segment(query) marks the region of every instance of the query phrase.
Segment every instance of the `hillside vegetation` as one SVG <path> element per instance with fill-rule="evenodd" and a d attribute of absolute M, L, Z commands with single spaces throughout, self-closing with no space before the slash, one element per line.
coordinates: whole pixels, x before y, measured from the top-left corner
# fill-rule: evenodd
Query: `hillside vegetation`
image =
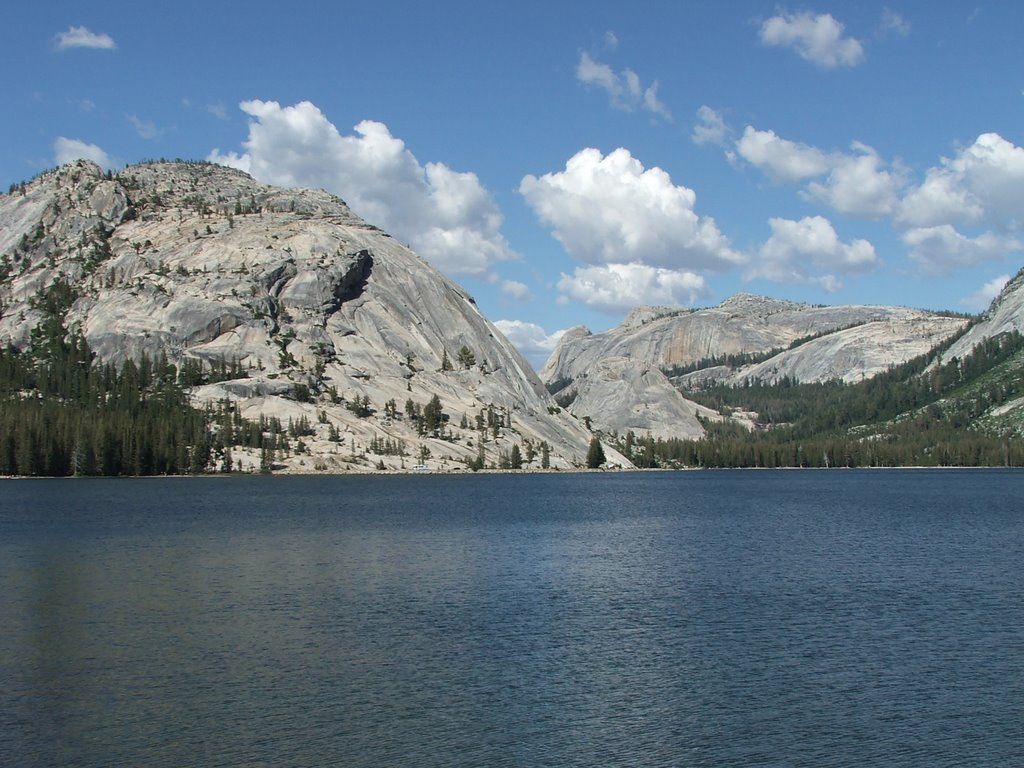
<path fill-rule="evenodd" d="M 130 359 L 120 366 L 99 363 L 83 335 L 69 332 L 61 320 L 74 299 L 73 289 L 59 280 L 36 302 L 45 319 L 33 330 L 31 347 L 23 352 L 10 345 L 0 349 L 0 474 L 31 476 L 192 474 L 213 470 L 232 471 L 232 448 L 246 447 L 261 452 L 264 469 L 270 469 L 276 451 L 289 449 L 288 434 L 278 420 L 253 422 L 241 418 L 237 407 L 229 401 L 200 408 L 191 407 L 186 387 L 198 381 L 210 381 L 231 371 L 204 371 L 198 362 L 179 370 L 162 355 L 154 361 L 144 354 L 138 362 Z"/>
<path fill-rule="evenodd" d="M 46 173 L 0 197 L 0 475 L 138 475 L 236 471 L 329 471 L 626 468 L 631 467 L 809 467 L 925 465 L 1023 465 L 1024 273 L 1016 276 L 979 321 L 904 307 L 807 305 L 740 293 L 715 307 L 689 311 L 637 308 L 620 326 L 595 335 L 581 326 L 566 333 L 543 371 L 550 393 L 519 352 L 480 311 L 472 297 L 390 236 L 355 216 L 342 200 L 321 191 L 271 188 L 235 170 L 200 163 L 164 162 L 131 166 L 115 176 L 83 160 Z"/>
<path fill-rule="evenodd" d="M 83 160 L 46 172 L 0 197 L 0 346 L 7 377 L 3 385 L 2 472 L 22 474 L 139 474 L 274 468 L 294 472 L 509 467 L 569 469 L 583 466 L 593 433 L 555 405 L 527 361 L 483 314 L 467 293 L 398 241 L 356 216 L 341 199 L 322 191 L 271 187 L 235 170 L 204 163 L 159 162 L 130 166 L 113 175 Z M 260 438 L 241 438 L 219 425 L 229 419 L 267 426 Z M 281 445 L 279 425 L 293 424 L 288 447 Z M 609 450 L 608 464 L 627 465 L 622 457 Z M 216 443 L 241 448 L 228 456 Z M 179 418 L 189 426 L 166 426 Z"/>

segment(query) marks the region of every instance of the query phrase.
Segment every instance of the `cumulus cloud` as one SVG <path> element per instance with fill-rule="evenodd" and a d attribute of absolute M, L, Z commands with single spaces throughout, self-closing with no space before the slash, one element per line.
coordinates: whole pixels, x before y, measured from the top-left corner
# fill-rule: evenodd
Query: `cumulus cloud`
<path fill-rule="evenodd" d="M 748 125 L 736 145 L 738 155 L 756 167 L 775 182 L 797 182 L 826 173 L 830 166 L 828 156 L 817 148 L 783 139 L 770 130 L 764 131 L 757 130 Z"/>
<path fill-rule="evenodd" d="M 855 66 L 864 59 L 863 45 L 855 38 L 843 37 L 844 25 L 829 14 L 813 14 L 808 12 L 774 16 L 762 23 L 760 30 L 760 37 L 763 44 L 791 48 L 801 57 L 822 68 L 830 69 L 842 66 Z"/>
<path fill-rule="evenodd" d="M 497 320 L 494 324 L 498 329 L 527 359 L 537 369 L 541 368 L 556 346 L 565 331 L 560 330 L 548 335 L 541 326 L 532 323 L 516 320 Z"/>
<path fill-rule="evenodd" d="M 340 195 L 357 214 L 411 245 L 417 252 L 447 274 L 488 277 L 495 262 L 517 258 L 500 231 L 504 219 L 485 187 L 474 173 L 454 171 L 440 162 L 421 164 L 400 138 L 393 137 L 385 124 L 367 120 L 355 125 L 355 135 L 342 135 L 314 104 L 306 101 L 285 108 L 273 101 L 244 101 L 239 107 L 252 118 L 242 154 L 213 150 L 207 159 L 245 170 L 262 181 L 278 185 L 322 188 Z"/>
<path fill-rule="evenodd" d="M 1000 293 L 1012 277 L 1007 274 L 1003 274 L 985 283 L 976 291 L 972 294 L 960 300 L 960 304 L 969 311 L 976 312 L 980 312 L 986 310 Z"/>
<path fill-rule="evenodd" d="M 519 191 L 539 218 L 553 228 L 555 236 L 572 256 L 587 264 L 643 264 L 675 270 L 724 269 L 743 262 L 743 257 L 733 249 L 712 218 L 698 216 L 694 210 L 697 195 L 687 187 L 674 185 L 668 173 L 657 167 L 647 169 L 623 147 L 603 156 L 598 149 L 587 148 L 570 158 L 563 171 L 522 178 Z"/>
<path fill-rule="evenodd" d="M 557 287 L 567 298 L 578 301 L 597 310 L 611 314 L 617 314 L 641 305 L 690 305 L 709 294 L 703 277 L 687 270 L 676 270 L 631 263 L 576 268 L 573 275 L 562 274 Z"/>
<path fill-rule="evenodd" d="M 855 141 L 849 152 L 829 152 L 781 138 L 771 131 L 760 131 L 749 125 L 735 145 L 735 156 L 746 160 L 775 181 L 804 184 L 801 195 L 805 200 L 817 201 L 842 214 L 889 220 L 900 232 L 909 257 L 926 273 L 941 274 L 1003 258 L 1023 248 L 1017 234 L 1024 226 L 1024 149 L 994 133 L 981 134 L 973 143 L 926 171 L 921 183 L 911 183 L 908 171 L 899 161 L 888 163 L 870 146 Z M 793 267 L 795 250 L 786 245 L 792 232 L 783 227 L 760 253 L 762 263 L 750 273 L 772 279 L 807 279 L 808 275 Z M 968 235 L 957 227 L 973 227 Z"/>
<path fill-rule="evenodd" d="M 853 148 L 856 154 L 836 154 L 829 159 L 831 169 L 825 183 L 812 182 L 808 186 L 809 195 L 822 201 L 837 211 L 858 216 L 879 217 L 891 215 L 899 207 L 899 194 L 906 181 L 902 170 L 890 171 L 884 168 L 885 163 L 873 148 L 855 141 Z"/>
<path fill-rule="evenodd" d="M 105 169 L 111 169 L 115 164 L 108 154 L 97 145 L 61 136 L 54 141 L 54 149 L 55 161 L 58 166 L 79 159 L 86 159 L 96 163 Z"/>
<path fill-rule="evenodd" d="M 1024 150 L 995 133 L 987 133 L 979 136 L 973 144 L 963 149 L 952 159 L 943 158 L 939 166 L 929 169 L 923 182 L 905 196 L 898 217 L 901 223 L 916 227 L 929 227 L 941 224 L 972 223 L 999 221 L 1014 226 L 1024 225 L 1024 154 Z"/>
<path fill-rule="evenodd" d="M 746 257 L 734 250 L 711 218 L 698 216 L 695 211 L 696 195 L 691 189 L 675 185 L 667 173 L 658 167 L 647 169 L 623 147 L 603 156 L 599 149 L 583 149 L 567 161 L 564 171 L 523 178 L 519 191 L 541 221 L 548 225 L 569 254 L 585 264 L 570 275 L 563 274 L 557 286 L 564 300 L 578 301 L 604 312 L 617 313 L 641 304 L 689 305 L 708 292 L 701 271 L 728 269 L 744 263 Z"/>
<path fill-rule="evenodd" d="M 979 202 L 970 194 L 956 174 L 941 168 L 931 168 L 927 173 L 923 182 L 909 191 L 900 203 L 897 219 L 900 224 L 918 227 L 934 226 L 943 223 L 955 223 L 974 222 L 981 219 L 984 212 Z"/>
<path fill-rule="evenodd" d="M 1024 243 L 1014 237 L 987 232 L 972 238 L 963 234 L 947 223 L 936 226 L 913 228 L 903 234 L 902 239 L 909 249 L 910 258 L 931 274 L 947 274 L 959 268 L 1005 259 L 1009 254 L 1024 250 Z"/>
<path fill-rule="evenodd" d="M 735 144 L 736 155 L 753 165 L 774 181 L 780 183 L 795 183 L 808 182 L 804 193 L 805 198 L 817 200 L 841 213 L 874 218 L 890 216 L 902 209 L 900 196 L 907 184 L 906 171 L 898 164 L 890 165 L 871 147 L 860 142 L 854 142 L 849 153 L 823 151 L 815 147 L 781 138 L 771 130 L 758 130 L 748 124 L 743 135 Z M 824 175 L 824 181 L 809 181 Z"/>
<path fill-rule="evenodd" d="M 628 68 L 617 74 L 609 65 L 597 61 L 585 52 L 581 52 L 576 72 L 577 80 L 589 86 L 595 86 L 606 92 L 613 107 L 625 111 L 632 111 L 642 109 L 668 120 L 672 119 L 671 113 L 663 103 L 658 99 L 657 92 L 659 85 L 657 81 L 646 87 L 642 85 L 639 76 Z"/>
<path fill-rule="evenodd" d="M 958 177 L 980 203 L 990 214 L 1011 219 L 1018 223 L 1024 222 L 1024 196 L 1020 193 L 1024 187 L 1024 150 L 995 133 L 987 133 L 981 135 L 949 165 L 949 171 Z"/>
<path fill-rule="evenodd" d="M 697 110 L 697 120 L 694 126 L 691 136 L 692 141 L 698 145 L 709 144 L 724 146 L 730 134 L 730 130 L 720 113 L 708 106 L 704 105 Z"/>
<path fill-rule="evenodd" d="M 104 49 L 109 50 L 117 48 L 115 42 L 109 35 L 94 33 L 84 26 L 71 26 L 67 31 L 59 33 L 55 38 L 56 49 L 60 51 L 76 48 Z"/>
<path fill-rule="evenodd" d="M 823 217 L 813 216 L 797 221 L 779 218 L 769 219 L 772 234 L 759 251 L 758 258 L 747 273 L 748 279 L 761 278 L 777 282 L 797 282 L 816 283 L 830 291 L 837 291 L 842 285 L 833 273 L 860 273 L 878 266 L 878 259 L 873 246 L 867 240 L 859 239 L 847 244 L 840 240 L 831 223 Z"/>

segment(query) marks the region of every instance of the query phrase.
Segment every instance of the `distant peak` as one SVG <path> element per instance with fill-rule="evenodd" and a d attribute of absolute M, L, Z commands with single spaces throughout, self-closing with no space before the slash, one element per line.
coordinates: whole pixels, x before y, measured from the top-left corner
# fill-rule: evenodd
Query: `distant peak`
<path fill-rule="evenodd" d="M 984 314 L 987 315 L 992 315 L 1001 304 L 1012 294 L 1024 289 L 1024 267 L 1017 274 L 1007 282 L 992 302 Z"/>
<path fill-rule="evenodd" d="M 664 317 L 674 316 L 680 314 L 683 310 L 677 307 L 657 306 L 642 306 L 634 309 L 630 312 L 623 322 L 621 326 L 628 328 L 640 327 L 654 320 Z"/>
<path fill-rule="evenodd" d="M 733 295 L 721 302 L 720 307 L 729 309 L 762 310 L 769 309 L 773 310 L 792 309 L 806 306 L 799 303 L 786 300 L 776 299 L 761 295 L 741 292 Z"/>
<path fill-rule="evenodd" d="M 585 325 L 582 324 L 571 327 L 563 332 L 559 340 L 559 344 L 563 344 L 567 342 L 591 336 L 592 334 L 591 330 Z"/>

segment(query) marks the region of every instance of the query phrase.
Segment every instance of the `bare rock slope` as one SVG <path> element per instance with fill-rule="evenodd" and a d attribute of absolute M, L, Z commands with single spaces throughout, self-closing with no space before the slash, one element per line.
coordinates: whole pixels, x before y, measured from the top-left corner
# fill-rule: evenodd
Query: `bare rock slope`
<path fill-rule="evenodd" d="M 1024 270 L 1021 270 L 1014 278 L 1007 283 L 978 322 L 944 352 L 941 359 L 947 361 L 967 355 L 983 340 L 1013 331 L 1024 332 Z"/>
<path fill-rule="evenodd" d="M 711 380 L 735 385 L 751 377 L 772 383 L 784 378 L 805 382 L 839 379 L 850 383 L 868 377 L 924 353 L 963 329 L 967 319 L 900 307 L 870 306 L 813 306 L 740 293 L 716 307 L 697 310 L 643 308 L 635 311 L 619 326 L 597 335 L 578 327 L 565 335 L 541 372 L 541 376 L 578 417 L 589 418 L 596 429 L 692 437 L 703 435 L 698 406 L 684 398 L 685 390 Z M 618 378 L 645 380 L 645 387 L 632 391 L 642 399 L 607 396 L 606 387 L 596 388 L 591 381 L 607 379 L 602 363 L 617 359 Z M 667 381 L 654 388 L 652 371 L 668 371 L 680 367 L 692 367 L 694 371 L 673 378 L 674 388 Z M 752 354 L 766 358 L 756 363 L 717 364 L 729 356 L 737 357 Z"/>
<path fill-rule="evenodd" d="M 24 348 L 41 316 L 33 300 L 58 279 L 74 287 L 77 297 L 66 318 L 67 327 L 80 330 L 101 359 L 116 362 L 164 353 L 174 362 L 236 363 L 244 372 L 236 378 L 194 388 L 195 401 L 232 398 L 246 417 L 306 418 L 317 427 L 305 455 L 285 457 L 285 465 L 294 469 L 364 469 L 377 466 L 455 468 L 476 457 L 494 466 L 516 446 L 538 466 L 543 446 L 553 468 L 580 466 L 592 436 L 578 420 L 556 408 L 526 360 L 479 311 L 471 297 L 394 239 L 355 216 L 341 200 L 325 192 L 267 187 L 238 171 L 203 163 L 158 163 L 129 167 L 112 178 L 90 163 L 80 161 L 45 174 L 0 201 L 0 342 Z M 406 404 L 424 406 L 436 394 L 448 420 L 437 433 L 419 435 L 403 412 Z M 403 450 L 377 453 L 368 449 L 386 442 Z M 609 463 L 628 463 L 608 448 Z M 351 407 L 356 401 L 369 405 L 369 415 Z M 328 431 L 338 430 L 343 439 L 327 440 Z"/>

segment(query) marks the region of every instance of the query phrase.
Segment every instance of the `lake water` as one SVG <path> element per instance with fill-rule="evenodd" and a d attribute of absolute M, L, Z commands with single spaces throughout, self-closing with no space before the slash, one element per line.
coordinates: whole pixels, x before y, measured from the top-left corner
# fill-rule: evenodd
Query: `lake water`
<path fill-rule="evenodd" d="M 45 766 L 1000 766 L 1024 764 L 1024 471 L 832 470 L 543 475 L 201 478 L 134 480 L 26 480 L 0 483 L 0 766 Z"/>

